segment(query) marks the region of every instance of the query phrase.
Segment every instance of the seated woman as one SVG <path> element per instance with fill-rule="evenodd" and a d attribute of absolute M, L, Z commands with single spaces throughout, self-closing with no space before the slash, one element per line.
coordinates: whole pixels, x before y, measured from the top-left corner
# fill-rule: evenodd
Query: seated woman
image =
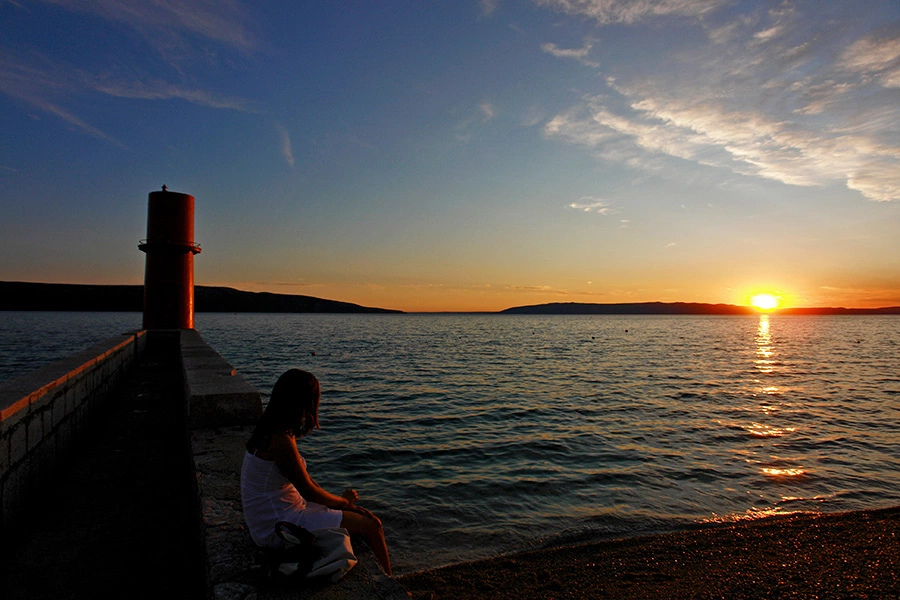
<path fill-rule="evenodd" d="M 301 526 L 312 532 L 318 529 L 342 527 L 352 535 L 360 535 L 365 539 L 385 573 L 391 576 L 391 567 L 381 522 L 373 513 L 355 504 L 359 496 L 355 490 L 347 489 L 339 496 L 329 493 L 316 483 L 307 472 L 305 459 L 299 454 L 296 441 L 318 427 L 318 411 L 320 400 L 320 383 L 312 374 L 298 369 L 290 369 L 277 380 L 266 408 L 246 446 L 241 475 L 241 492 L 244 516 L 253 541 L 263 547 L 277 547 L 283 544 L 274 532 L 278 521 L 287 521 Z"/>

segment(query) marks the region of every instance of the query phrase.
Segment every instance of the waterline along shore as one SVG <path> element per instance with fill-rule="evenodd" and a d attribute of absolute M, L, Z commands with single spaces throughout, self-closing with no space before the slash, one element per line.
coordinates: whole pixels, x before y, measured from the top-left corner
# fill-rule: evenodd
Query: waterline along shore
<path fill-rule="evenodd" d="M 731 600 L 777 598 L 900 598 L 900 506 L 886 509 L 827 514 L 799 514 L 704 527 L 668 534 L 615 540 L 585 545 L 544 549 L 429 570 L 400 577 L 400 581 L 413 598 L 453 599 L 457 600 L 491 598 L 496 600 L 565 599 L 727 598 Z"/>

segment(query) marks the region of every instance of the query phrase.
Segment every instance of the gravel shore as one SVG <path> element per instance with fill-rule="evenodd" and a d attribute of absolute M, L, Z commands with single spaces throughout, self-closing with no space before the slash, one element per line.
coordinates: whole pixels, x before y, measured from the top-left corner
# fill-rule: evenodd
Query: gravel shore
<path fill-rule="evenodd" d="M 589 599 L 705 598 L 740 599 L 773 598 L 900 598 L 900 507 L 881 510 L 816 515 L 802 514 L 693 529 L 677 533 L 539 550 L 415 573 L 398 578 L 412 597 L 438 600 L 491 599 Z"/>

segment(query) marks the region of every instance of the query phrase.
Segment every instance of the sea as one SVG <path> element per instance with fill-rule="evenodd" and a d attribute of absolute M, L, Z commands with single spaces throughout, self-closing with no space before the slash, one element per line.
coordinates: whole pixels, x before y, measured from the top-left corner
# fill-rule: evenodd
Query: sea
<path fill-rule="evenodd" d="M 196 314 L 194 323 L 201 336 L 267 397 L 280 373 L 295 366 L 315 373 L 322 385 L 321 427 L 298 443 L 315 480 L 337 494 L 347 487 L 358 489 L 361 504 L 382 517 L 396 574 L 531 549 L 678 530 L 800 512 L 834 512 L 897 506 L 900 496 L 900 316 L 550 316 L 458 314 Z M 0 312 L 0 382 L 141 325 L 139 313 Z"/>

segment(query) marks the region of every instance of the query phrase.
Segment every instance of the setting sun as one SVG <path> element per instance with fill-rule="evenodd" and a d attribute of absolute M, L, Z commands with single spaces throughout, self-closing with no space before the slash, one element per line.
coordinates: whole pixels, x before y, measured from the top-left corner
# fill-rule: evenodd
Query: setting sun
<path fill-rule="evenodd" d="M 751 305 L 762 310 L 771 310 L 777 308 L 779 304 L 779 301 L 777 297 L 771 294 L 756 294 L 751 299 Z"/>

